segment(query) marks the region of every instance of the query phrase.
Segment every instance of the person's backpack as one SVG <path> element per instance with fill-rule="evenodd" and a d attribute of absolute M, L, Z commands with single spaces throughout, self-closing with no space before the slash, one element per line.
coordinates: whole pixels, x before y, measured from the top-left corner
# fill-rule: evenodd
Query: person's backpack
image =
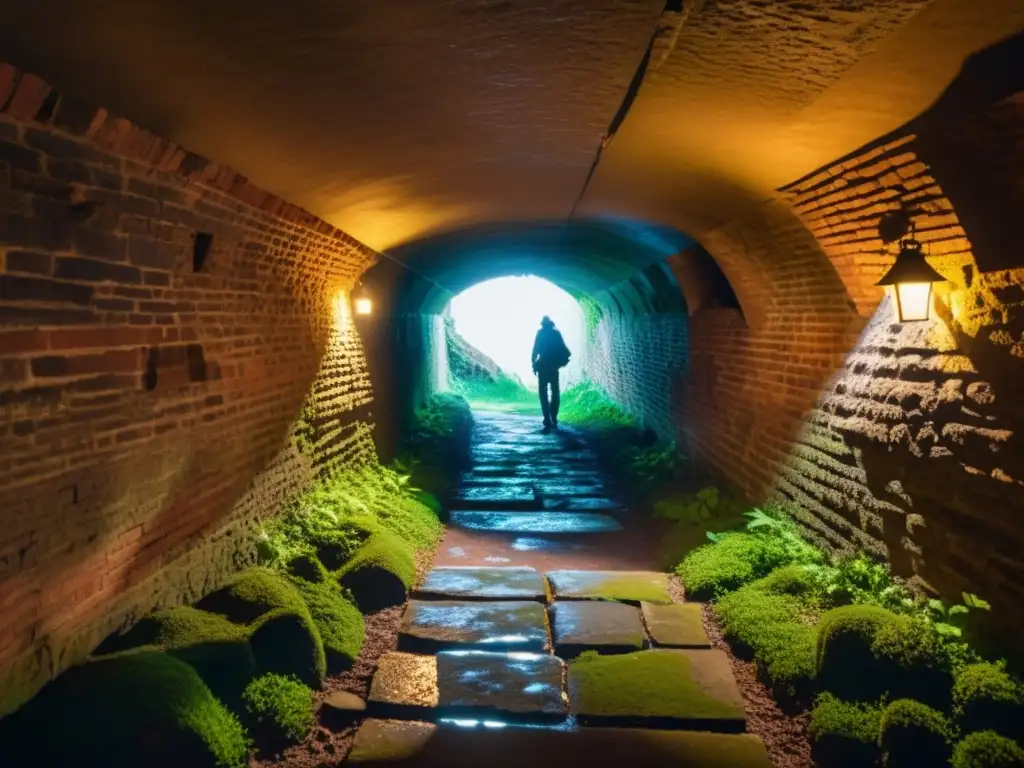
<path fill-rule="evenodd" d="M 572 354 L 559 333 L 558 340 L 558 348 L 554 350 L 553 358 L 552 362 L 556 364 L 558 368 L 562 368 L 568 365 Z"/>

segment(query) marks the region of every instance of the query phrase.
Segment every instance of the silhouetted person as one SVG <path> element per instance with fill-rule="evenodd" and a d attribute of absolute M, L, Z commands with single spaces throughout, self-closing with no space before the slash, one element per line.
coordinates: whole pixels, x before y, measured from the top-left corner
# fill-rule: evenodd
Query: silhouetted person
<path fill-rule="evenodd" d="M 557 429 L 557 420 L 560 401 L 559 369 L 568 364 L 571 354 L 561 334 L 555 327 L 554 322 L 546 315 L 541 322 L 541 329 L 537 332 L 532 353 L 532 367 L 538 378 L 539 394 L 545 431 L 553 427 Z"/>

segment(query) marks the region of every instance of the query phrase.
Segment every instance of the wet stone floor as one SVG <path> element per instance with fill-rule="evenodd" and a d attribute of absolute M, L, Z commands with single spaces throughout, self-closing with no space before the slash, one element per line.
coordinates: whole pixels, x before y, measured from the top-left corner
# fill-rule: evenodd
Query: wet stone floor
<path fill-rule="evenodd" d="M 465 474 L 435 566 L 407 605 L 399 630 L 398 650 L 382 656 L 371 684 L 366 720 L 360 727 L 347 762 L 417 766 L 554 766 L 585 761 L 591 765 L 766 767 L 772 765 L 759 738 L 746 734 L 743 702 L 724 653 L 712 648 L 701 624 L 699 605 L 673 603 L 667 576 L 653 568 L 654 543 L 646 532 L 631 527 L 628 513 L 605 483 L 596 456 L 582 435 L 572 431 L 541 434 L 535 419 L 507 414 L 477 413 L 474 431 L 473 467 Z"/>

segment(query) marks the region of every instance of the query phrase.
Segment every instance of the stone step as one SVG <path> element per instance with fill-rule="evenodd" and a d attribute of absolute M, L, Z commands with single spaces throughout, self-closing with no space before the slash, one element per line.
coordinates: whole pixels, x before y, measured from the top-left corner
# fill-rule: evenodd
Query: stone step
<path fill-rule="evenodd" d="M 422 653 L 432 653 L 444 650 L 475 650 L 540 652 L 549 649 L 547 618 L 544 605 L 535 601 L 500 601 L 496 602 L 436 600 L 413 600 L 409 601 L 400 623 L 398 645 L 400 650 Z"/>
<path fill-rule="evenodd" d="M 677 648 L 711 648 L 711 643 L 703 624 L 702 604 L 690 603 L 663 605 L 641 602 L 641 612 L 652 644 L 658 647 Z"/>
<path fill-rule="evenodd" d="M 449 506 L 453 509 L 465 509 L 470 508 L 486 510 L 506 510 L 521 509 L 528 510 L 536 507 L 538 502 L 533 487 L 515 484 L 501 484 L 493 486 L 464 488 L 459 490 Z"/>
<path fill-rule="evenodd" d="M 546 574 L 552 593 L 557 600 L 605 600 L 636 603 L 646 602 L 664 605 L 672 603 L 669 587 L 669 577 L 667 573 L 640 571 L 603 571 L 557 570 Z"/>
<path fill-rule="evenodd" d="M 656 649 L 627 654 L 583 657 L 569 664 L 568 689 L 571 710 L 581 724 L 626 727 L 676 728 L 739 733 L 745 731 L 746 721 L 742 697 L 734 679 L 728 657 L 720 650 L 672 650 Z"/>
<path fill-rule="evenodd" d="M 616 602 L 579 601 L 555 603 L 550 611 L 555 653 L 562 658 L 574 658 L 586 651 L 596 651 L 600 653 L 627 653 L 641 650 L 645 647 L 646 637 L 639 610 L 632 606 Z"/>
<path fill-rule="evenodd" d="M 417 598 L 440 598 L 470 600 L 546 600 L 546 584 L 540 572 L 530 567 L 474 567 L 449 566 L 433 568 L 428 574 L 422 585 L 414 592 Z"/>
<path fill-rule="evenodd" d="M 555 511 L 579 511 L 602 512 L 614 512 L 622 510 L 622 505 L 611 499 L 603 496 L 589 497 L 575 496 L 571 497 L 565 497 L 543 498 L 542 505 L 544 509 Z"/>
<path fill-rule="evenodd" d="M 399 768 L 523 768 L 563 768 L 576 765 L 588 768 L 622 768 L 627 765 L 648 768 L 773 768 L 761 739 L 751 735 L 730 735 L 715 733 L 637 729 L 591 728 L 566 731 L 554 729 L 503 727 L 501 722 L 479 723 L 477 727 L 453 727 L 428 723 L 369 719 L 364 722 L 357 733 L 348 762 L 354 764 L 385 764 Z"/>
<path fill-rule="evenodd" d="M 532 534 L 556 534 L 560 535 L 604 533 L 622 531 L 622 526 L 615 518 L 605 514 L 580 512 L 526 511 L 457 510 L 450 513 L 449 525 L 469 530 Z"/>
<path fill-rule="evenodd" d="M 465 651 L 448 651 L 430 657 L 393 651 L 381 658 L 373 680 L 368 703 L 372 713 L 378 716 L 435 720 L 446 718 L 481 718 L 533 723 L 564 722 L 568 713 L 567 700 L 563 692 L 564 665 L 561 660 L 548 654 Z"/>

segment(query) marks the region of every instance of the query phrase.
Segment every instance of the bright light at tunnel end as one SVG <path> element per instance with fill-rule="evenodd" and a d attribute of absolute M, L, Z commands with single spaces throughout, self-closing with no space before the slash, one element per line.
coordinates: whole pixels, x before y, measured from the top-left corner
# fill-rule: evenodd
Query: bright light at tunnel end
<path fill-rule="evenodd" d="M 499 277 L 476 284 L 454 297 L 450 303 L 450 313 L 457 332 L 471 344 L 493 360 L 507 373 L 517 377 L 528 387 L 532 388 L 534 379 L 530 357 L 534 338 L 543 316 L 550 316 L 562 334 L 573 355 L 571 365 L 562 371 L 564 379 L 569 382 L 577 378 L 584 345 L 584 318 L 579 304 L 573 296 L 550 281 L 534 276 Z"/>

